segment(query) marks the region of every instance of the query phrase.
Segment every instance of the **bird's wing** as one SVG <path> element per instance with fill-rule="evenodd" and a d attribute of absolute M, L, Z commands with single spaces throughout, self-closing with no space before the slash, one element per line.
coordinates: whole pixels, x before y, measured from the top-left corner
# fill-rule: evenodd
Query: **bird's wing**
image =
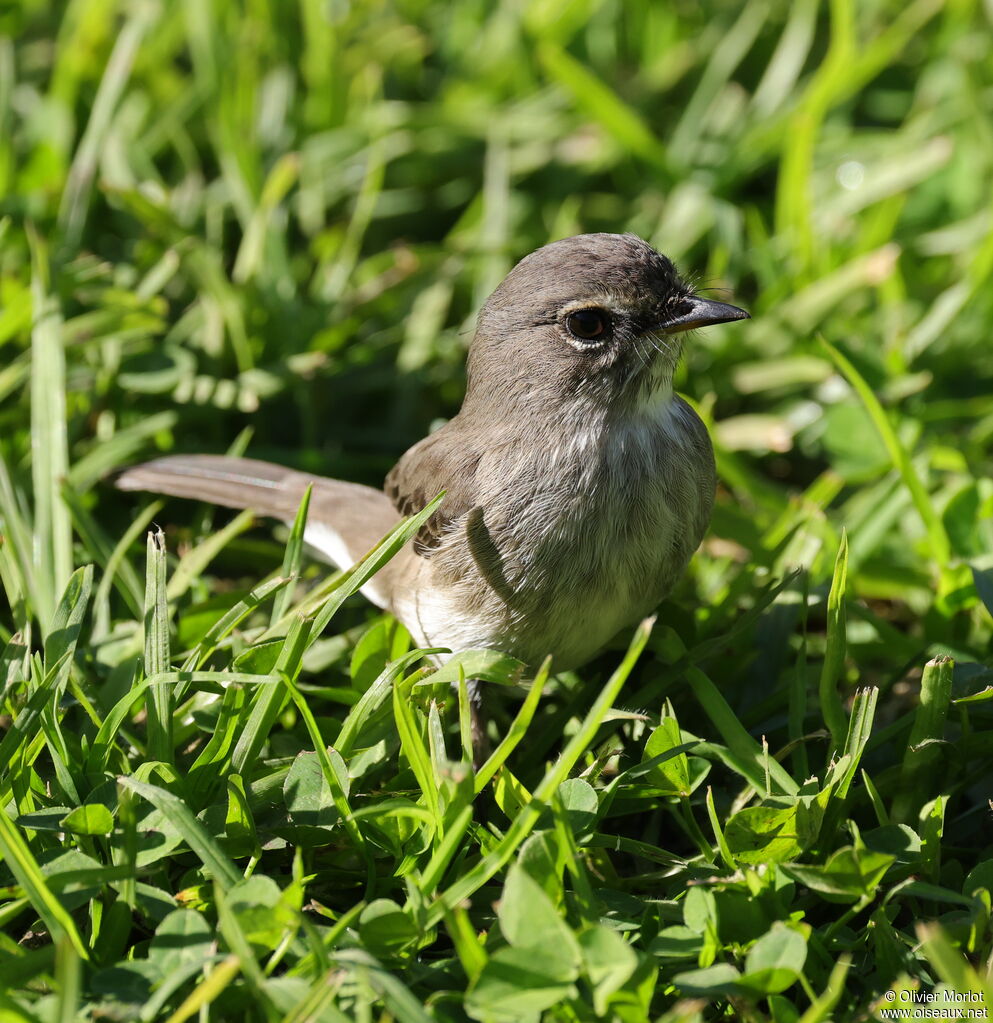
<path fill-rule="evenodd" d="M 385 493 L 399 514 L 405 516 L 416 513 L 440 492 L 445 491 L 446 495 L 439 509 L 419 531 L 414 543 L 415 553 L 429 558 L 446 534 L 478 505 L 477 474 L 483 452 L 466 442 L 465 432 L 448 431 L 447 425 L 409 449 L 387 476 L 384 486 Z"/>
<path fill-rule="evenodd" d="M 326 559 L 341 568 L 348 568 L 399 523 L 401 516 L 384 492 L 365 486 L 304 473 L 259 460 L 221 456 L 197 455 L 178 455 L 160 458 L 125 470 L 114 480 L 118 488 L 131 491 L 146 491 L 205 501 L 238 509 L 251 508 L 263 515 L 292 523 L 308 484 L 313 487 L 304 541 Z M 367 594 L 380 606 L 385 606 L 385 601 L 372 586 Z"/>

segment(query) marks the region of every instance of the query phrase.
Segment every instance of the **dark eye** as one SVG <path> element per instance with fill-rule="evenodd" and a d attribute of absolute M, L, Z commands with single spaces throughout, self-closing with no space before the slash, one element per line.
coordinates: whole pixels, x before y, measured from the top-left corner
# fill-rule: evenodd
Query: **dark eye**
<path fill-rule="evenodd" d="M 565 323 L 570 332 L 579 339 L 590 341 L 602 338 L 607 334 L 609 327 L 609 315 L 601 309 L 592 308 L 573 311 L 566 316 Z"/>

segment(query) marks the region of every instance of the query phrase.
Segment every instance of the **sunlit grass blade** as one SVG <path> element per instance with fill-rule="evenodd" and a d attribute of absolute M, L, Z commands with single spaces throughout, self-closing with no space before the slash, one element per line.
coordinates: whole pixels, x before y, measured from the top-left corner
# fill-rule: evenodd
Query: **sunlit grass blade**
<path fill-rule="evenodd" d="M 464 670 L 460 668 L 459 678 L 457 688 L 457 701 L 459 720 L 459 735 L 462 759 L 471 763 L 473 759 L 472 718 L 473 712 L 471 703 L 472 699 L 469 692 L 469 684 L 465 677 Z"/>
<path fill-rule="evenodd" d="M 549 42 L 539 44 L 538 57 L 547 74 L 570 92 L 581 107 L 628 151 L 664 171 L 668 171 L 669 159 L 665 150 L 638 112 L 626 104 L 606 85 L 571 55 Z"/>
<path fill-rule="evenodd" d="M 166 579 L 166 555 L 164 534 L 160 530 L 148 532 L 146 548 L 146 582 L 144 616 L 144 672 L 147 679 L 169 671 L 171 661 Z M 172 716 L 173 704 L 171 688 L 165 685 L 149 686 L 146 698 L 147 729 L 149 752 L 152 758 L 167 763 L 171 762 L 173 754 L 172 733 Z"/>
<path fill-rule="evenodd" d="M 249 700 L 249 691 L 241 685 L 227 687 L 224 692 L 213 733 L 189 769 L 189 784 L 196 805 L 200 805 L 208 800 L 210 794 L 219 789 L 229 769 L 229 759 L 245 725 L 246 710 Z M 272 685 L 281 684 L 282 678 L 274 677 Z"/>
<path fill-rule="evenodd" d="M 444 498 L 443 492 L 425 506 L 421 511 L 406 519 L 394 529 L 372 550 L 343 575 L 337 587 L 315 616 L 312 637 L 316 640 L 346 598 L 358 590 L 410 541 L 420 528 L 436 511 Z"/>
<path fill-rule="evenodd" d="M 78 494 L 84 494 L 111 472 L 133 460 L 145 449 L 150 439 L 177 426 L 179 415 L 174 410 L 144 416 L 138 422 L 117 430 L 112 436 L 98 444 L 81 457 L 75 460 L 69 471 L 67 485 Z"/>
<path fill-rule="evenodd" d="M 241 959 L 232 953 L 207 972 L 206 977 L 168 1018 L 166 1023 L 183 1023 L 190 1018 L 201 1014 L 230 986 L 241 971 Z"/>
<path fill-rule="evenodd" d="M 809 598 L 809 573 L 803 572 L 799 579 L 800 586 L 798 595 L 801 602 L 799 618 L 799 644 L 793 673 L 789 688 L 788 733 L 790 742 L 794 744 L 794 775 L 805 780 L 809 775 L 809 758 L 804 738 L 807 707 L 807 665 Z"/>
<path fill-rule="evenodd" d="M 684 165 L 693 161 L 697 147 L 702 143 L 701 124 L 709 120 L 714 106 L 720 104 L 729 80 L 751 48 L 757 34 L 763 29 L 768 17 L 767 9 L 757 0 L 745 4 L 735 20 L 728 28 L 712 51 L 699 76 L 698 84 L 686 104 L 670 138 L 670 147 L 674 158 Z"/>
<path fill-rule="evenodd" d="M 118 33 L 114 50 L 104 70 L 91 113 L 68 175 L 59 210 L 59 226 L 63 236 L 63 243 L 72 249 L 76 246 L 83 231 L 102 147 L 115 109 L 125 88 L 143 36 L 150 27 L 155 13 L 154 7 L 139 5 L 131 10 L 123 26 Z"/>
<path fill-rule="evenodd" d="M 252 589 L 245 597 L 230 608 L 208 631 L 188 656 L 183 666 L 183 671 L 189 671 L 203 665 L 220 644 L 258 607 L 274 594 L 279 595 L 285 592 L 293 580 L 289 577 L 283 576 L 269 580 Z"/>
<path fill-rule="evenodd" d="M 791 6 L 788 19 L 775 50 L 768 62 L 763 76 L 753 94 L 752 102 L 756 109 L 767 115 L 773 112 L 790 99 L 806 58 L 814 39 L 816 17 L 819 5 L 816 0 L 801 0 Z"/>
<path fill-rule="evenodd" d="M 826 639 L 825 657 L 821 672 L 818 690 L 821 712 L 825 723 L 830 731 L 834 748 L 841 749 L 848 729 L 848 723 L 838 686 L 843 674 L 846 654 L 846 601 L 848 554 L 847 536 L 843 533 L 837 555 L 827 604 Z"/>
<path fill-rule="evenodd" d="M 75 571 L 68 580 L 64 592 L 51 620 L 52 628 L 44 643 L 44 661 L 46 676 L 50 674 L 60 662 L 63 666 L 55 679 L 55 686 L 62 687 L 68 675 L 70 660 L 76 649 L 92 589 L 93 565 L 87 565 Z"/>
<path fill-rule="evenodd" d="M 853 702 L 846 740 L 840 755 L 849 758 L 849 763 L 839 784 L 837 794 L 841 799 L 845 797 L 859 767 L 861 759 L 871 734 L 879 695 L 878 687 L 867 687 L 856 692 Z"/>
<path fill-rule="evenodd" d="M 418 660 L 434 652 L 442 652 L 431 650 L 413 650 L 390 663 L 350 710 L 343 723 L 334 744 L 336 749 L 344 756 L 348 756 L 352 751 L 357 738 L 377 708 L 381 706 L 390 695 L 396 682 L 407 668 Z"/>
<path fill-rule="evenodd" d="M 312 487 L 307 485 L 287 540 L 281 573 L 284 577 L 291 578 L 298 575 L 302 559 L 303 541 L 312 491 Z M 292 599 L 292 590 L 288 588 L 278 593 L 273 605 L 270 624 L 275 625 L 288 610 Z"/>
<path fill-rule="evenodd" d="M 57 1018 L 60 1023 L 69 1023 L 77 1019 L 82 983 L 82 957 L 75 948 L 71 939 L 67 936 L 61 936 L 56 943 L 56 961 L 55 978 L 57 994 Z"/>
<path fill-rule="evenodd" d="M 273 166 L 263 187 L 259 202 L 244 233 L 232 273 L 233 280 L 240 285 L 260 274 L 271 269 L 271 264 L 265 261 L 266 234 L 274 211 L 296 181 L 299 171 L 299 156 L 293 152 L 285 155 Z"/>
<path fill-rule="evenodd" d="M 259 689 L 253 698 L 247 722 L 231 755 L 231 765 L 235 774 L 250 776 L 287 694 L 285 684 L 281 682 Z M 293 680 L 299 670 L 304 651 L 312 633 L 312 623 L 302 618 L 296 618 L 282 644 L 273 672 L 279 678 Z"/>
<path fill-rule="evenodd" d="M 525 698 L 514 720 L 496 748 L 475 774 L 474 787 L 477 793 L 481 792 L 494 776 L 527 733 L 537 708 L 551 669 L 551 659 L 547 658 L 537 673 Z"/>
<path fill-rule="evenodd" d="M 413 677 L 393 685 L 393 712 L 401 744 L 401 749 L 415 776 L 428 809 L 435 815 L 439 828 L 441 823 L 441 811 L 438 786 L 432 764 L 429 750 L 420 733 L 416 716 L 410 701 L 413 685 Z"/>
<path fill-rule="evenodd" d="M 70 514 L 61 497 L 62 480 L 67 476 L 69 460 L 66 421 L 66 369 L 62 335 L 62 318 L 56 297 L 50 291 L 47 248 L 33 230 L 28 234 L 32 250 L 32 291 L 33 313 L 31 385 L 32 478 L 34 490 L 34 590 L 39 603 L 36 609 L 45 633 L 49 630 L 58 594 L 64 590 L 72 570 L 72 539 Z"/>
<path fill-rule="evenodd" d="M 846 977 L 851 966 L 851 960 L 849 956 L 843 955 L 836 962 L 831 971 L 827 985 L 823 991 L 815 998 L 810 1006 L 799 1019 L 799 1023 L 825 1023 L 834 1018 L 832 1012 L 844 994 Z"/>
<path fill-rule="evenodd" d="M 939 977 L 953 992 L 968 999 L 971 995 L 976 999 L 968 1004 L 988 1013 L 993 1006 L 993 986 L 988 975 L 982 976 L 968 960 L 954 946 L 940 924 L 920 922 L 915 927 L 925 955 Z M 963 1002 L 962 997 L 954 1000 L 953 1004 Z"/>

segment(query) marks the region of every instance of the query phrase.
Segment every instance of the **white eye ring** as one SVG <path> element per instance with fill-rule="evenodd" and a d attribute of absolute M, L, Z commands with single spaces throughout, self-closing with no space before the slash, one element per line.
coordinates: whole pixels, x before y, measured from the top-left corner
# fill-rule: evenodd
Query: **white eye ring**
<path fill-rule="evenodd" d="M 572 345 L 581 351 L 602 346 L 611 337 L 611 318 L 607 311 L 598 307 L 586 307 L 572 310 L 565 314 L 563 321 L 567 338 Z"/>

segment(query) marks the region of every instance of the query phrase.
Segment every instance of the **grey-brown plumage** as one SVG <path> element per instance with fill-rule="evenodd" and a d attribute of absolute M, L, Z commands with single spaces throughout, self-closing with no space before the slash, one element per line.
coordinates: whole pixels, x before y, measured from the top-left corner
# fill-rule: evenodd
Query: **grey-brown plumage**
<path fill-rule="evenodd" d="M 198 498 L 291 521 L 307 484 L 314 484 L 306 541 L 341 568 L 349 566 L 400 520 L 446 489 L 446 500 L 420 533 L 365 589 L 370 598 L 402 620 L 419 644 L 462 649 L 492 646 L 534 665 L 550 653 L 558 670 L 576 666 L 595 654 L 616 632 L 651 611 L 672 588 L 702 538 L 710 517 L 715 483 L 713 455 L 707 432 L 691 408 L 671 390 L 680 348 L 678 334 L 688 329 L 748 316 L 741 309 L 696 297 L 669 260 L 633 235 L 592 234 L 558 241 L 531 254 L 515 267 L 482 308 L 469 355 L 467 393 L 460 414 L 406 452 L 386 479 L 384 492 L 251 460 L 206 456 L 170 456 L 128 470 L 118 478 L 118 487 Z"/>

